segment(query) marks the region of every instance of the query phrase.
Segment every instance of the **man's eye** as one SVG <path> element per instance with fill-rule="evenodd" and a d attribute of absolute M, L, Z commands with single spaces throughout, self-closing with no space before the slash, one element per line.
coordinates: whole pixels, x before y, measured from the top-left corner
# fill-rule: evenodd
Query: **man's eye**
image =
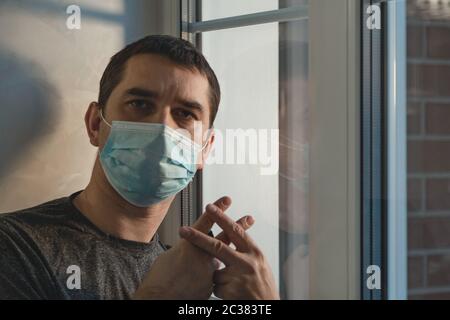
<path fill-rule="evenodd" d="M 175 115 L 179 118 L 186 120 L 196 119 L 196 116 L 191 112 L 187 110 L 183 109 L 179 109 L 175 111 Z"/>
<path fill-rule="evenodd" d="M 144 100 L 134 100 L 127 103 L 132 107 L 135 108 L 142 110 L 147 110 L 151 108 L 153 106 L 152 103 L 149 102 Z"/>

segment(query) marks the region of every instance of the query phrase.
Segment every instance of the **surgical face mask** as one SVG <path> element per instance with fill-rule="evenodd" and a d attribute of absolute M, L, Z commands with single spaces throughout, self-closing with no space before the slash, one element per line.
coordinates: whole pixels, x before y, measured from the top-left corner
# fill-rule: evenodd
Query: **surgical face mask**
<path fill-rule="evenodd" d="M 100 162 L 107 178 L 112 187 L 128 202 L 139 207 L 146 207 L 159 202 L 179 192 L 187 186 L 196 173 L 198 156 L 206 145 L 202 147 L 184 135 L 165 125 L 157 123 L 145 123 L 121 121 L 113 121 L 111 126 L 105 119 L 101 110 L 100 114 L 103 121 L 111 128 L 110 133 L 105 145 L 100 153 Z"/>

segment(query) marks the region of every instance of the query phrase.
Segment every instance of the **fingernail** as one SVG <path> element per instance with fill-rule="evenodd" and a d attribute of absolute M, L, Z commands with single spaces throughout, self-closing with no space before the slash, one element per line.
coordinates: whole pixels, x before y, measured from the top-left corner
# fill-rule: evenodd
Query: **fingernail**
<path fill-rule="evenodd" d="M 189 236 L 191 234 L 191 230 L 189 228 L 185 227 L 181 227 L 179 231 L 181 236 Z"/>
<path fill-rule="evenodd" d="M 230 198 L 226 197 L 222 200 L 222 203 L 226 206 L 230 205 L 231 201 L 230 202 Z"/>
<path fill-rule="evenodd" d="M 248 216 L 246 219 L 246 223 L 250 225 L 252 225 L 254 222 L 254 218 L 252 216 Z"/>

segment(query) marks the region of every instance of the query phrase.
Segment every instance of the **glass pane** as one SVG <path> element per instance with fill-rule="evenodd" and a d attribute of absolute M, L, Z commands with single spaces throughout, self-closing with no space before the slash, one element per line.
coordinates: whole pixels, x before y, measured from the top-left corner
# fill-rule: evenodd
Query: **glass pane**
<path fill-rule="evenodd" d="M 303 0 L 253 0 L 202 0 L 202 20 L 204 21 L 229 17 L 249 14 L 267 11 L 275 10 L 292 6 L 303 5 L 307 1 Z"/>
<path fill-rule="evenodd" d="M 203 196 L 204 204 L 211 202 L 224 195 L 228 195 L 234 200 L 229 215 L 236 219 L 245 214 L 253 214 L 256 222 L 249 232 L 266 256 L 279 283 L 282 299 L 308 299 L 308 220 L 309 216 L 308 199 L 308 163 L 309 157 L 308 114 L 308 20 L 285 23 L 275 23 L 202 33 L 202 50 L 218 76 L 222 90 L 222 100 L 215 124 L 216 134 L 216 144 L 203 173 Z M 202 15 L 204 20 L 212 19 L 219 9 L 210 7 Z M 275 1 L 265 0 L 257 2 L 270 7 Z M 308 1 L 294 1 L 304 5 Z M 230 8 L 236 7 L 228 1 Z M 289 4 L 284 0 L 282 5 Z"/>
<path fill-rule="evenodd" d="M 412 0 L 407 2 L 408 8 L 408 167 L 408 294 L 410 299 L 450 299 L 450 84 L 450 1 L 426 1 Z"/>

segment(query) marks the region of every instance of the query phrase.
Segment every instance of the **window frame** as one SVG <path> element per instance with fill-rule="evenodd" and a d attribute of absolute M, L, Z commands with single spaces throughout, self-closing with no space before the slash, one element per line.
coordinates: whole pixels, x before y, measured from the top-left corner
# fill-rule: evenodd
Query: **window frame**
<path fill-rule="evenodd" d="M 380 300 L 386 298 L 387 273 L 385 247 L 387 243 L 386 225 L 387 221 L 386 198 L 387 200 L 386 147 L 388 142 L 386 134 L 386 126 L 387 112 L 385 79 L 386 75 L 386 57 L 385 53 L 386 45 L 386 23 L 384 19 L 387 7 L 376 0 L 363 0 L 361 8 L 361 88 L 361 264 L 361 278 L 365 280 L 361 284 L 361 298 L 365 300 Z M 369 288 L 367 281 L 372 274 L 379 277 L 378 281 L 381 288 Z M 378 18 L 380 25 L 380 29 L 367 27 L 369 22 L 372 17 Z M 379 8 L 380 12 L 372 12 L 371 5 Z M 378 267 L 378 271 L 373 271 L 372 266 Z M 380 271 L 381 274 L 371 273 Z"/>
<path fill-rule="evenodd" d="M 311 2 L 310 26 L 311 32 L 310 73 L 312 124 L 311 167 L 311 261 L 310 265 L 311 275 L 311 299 L 359 299 L 361 279 L 360 242 L 360 170 L 360 98 L 360 0 L 315 0 Z"/>
<path fill-rule="evenodd" d="M 406 18 L 406 1 L 400 0 L 387 2 L 387 48 L 386 61 L 387 75 L 386 79 L 387 93 L 387 153 L 387 197 L 388 201 L 387 206 L 388 217 L 387 226 L 387 299 L 396 300 L 402 300 L 407 299 L 407 254 L 408 250 L 407 243 L 407 142 L 407 113 L 406 109 L 407 85 L 406 43 L 407 39 Z"/>

